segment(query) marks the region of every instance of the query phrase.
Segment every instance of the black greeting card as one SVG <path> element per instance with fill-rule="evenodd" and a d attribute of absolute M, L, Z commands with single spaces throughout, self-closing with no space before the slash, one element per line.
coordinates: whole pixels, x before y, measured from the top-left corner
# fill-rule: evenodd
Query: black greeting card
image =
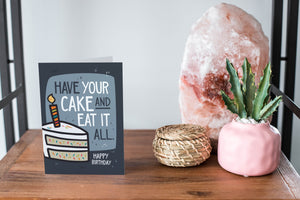
<path fill-rule="evenodd" d="M 39 66 L 42 122 L 43 142 L 43 151 L 45 163 L 45 173 L 54 174 L 124 174 L 123 121 L 122 73 L 122 63 L 40 63 Z"/>

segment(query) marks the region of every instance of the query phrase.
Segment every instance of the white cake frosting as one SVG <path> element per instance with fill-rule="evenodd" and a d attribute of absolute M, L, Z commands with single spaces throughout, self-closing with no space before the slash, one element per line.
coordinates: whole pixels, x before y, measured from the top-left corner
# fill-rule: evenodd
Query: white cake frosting
<path fill-rule="evenodd" d="M 73 126 L 75 125 L 68 124 L 70 123 L 61 122 L 60 124 L 61 126 L 56 128 L 53 123 L 50 123 L 43 126 L 42 129 L 48 131 L 53 131 L 61 133 L 65 133 L 78 134 L 85 134 L 86 132 L 81 129 L 78 129 L 80 128 Z"/>

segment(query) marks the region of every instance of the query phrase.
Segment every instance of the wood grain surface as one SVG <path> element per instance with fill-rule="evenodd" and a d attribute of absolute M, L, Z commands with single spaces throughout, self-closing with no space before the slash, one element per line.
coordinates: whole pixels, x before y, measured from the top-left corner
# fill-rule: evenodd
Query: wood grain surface
<path fill-rule="evenodd" d="M 282 155 L 280 165 L 276 171 L 270 175 L 259 177 L 251 177 L 247 178 L 229 173 L 221 168 L 218 164 L 216 155 L 212 155 L 209 159 L 198 167 L 182 168 L 173 168 L 161 165 L 155 159 L 152 152 L 152 141 L 154 137 L 154 130 L 131 130 L 125 131 L 125 175 L 52 175 L 44 173 L 44 166 L 42 148 L 42 138 L 40 130 L 31 130 L 26 132 L 18 143 L 8 152 L 7 156 L 0 161 L 0 199 L 111 199 L 220 199 L 293 199 L 300 198 L 300 180 L 299 176 L 284 155 Z"/>

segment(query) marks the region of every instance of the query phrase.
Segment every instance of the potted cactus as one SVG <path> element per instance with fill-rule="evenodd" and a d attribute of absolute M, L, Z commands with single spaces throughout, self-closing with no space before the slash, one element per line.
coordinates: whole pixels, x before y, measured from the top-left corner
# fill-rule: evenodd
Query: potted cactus
<path fill-rule="evenodd" d="M 221 130 L 219 135 L 218 152 L 218 163 L 226 170 L 233 173 L 246 176 L 258 176 L 268 174 L 274 171 L 278 167 L 281 149 L 281 141 L 279 131 L 269 123 L 268 119 L 277 108 L 281 100 L 281 95 L 271 100 L 269 94 L 270 86 L 271 68 L 270 63 L 265 67 L 263 75 L 257 88 L 255 84 L 254 77 L 255 77 L 251 69 L 251 66 L 246 58 L 245 59 L 242 66 L 243 72 L 243 78 L 240 80 L 235 69 L 228 59 L 226 59 L 226 68 L 230 76 L 231 91 L 232 91 L 234 97 L 232 100 L 223 90 L 221 93 L 223 100 L 230 111 L 238 115 L 238 117 L 230 123 L 226 124 Z"/>

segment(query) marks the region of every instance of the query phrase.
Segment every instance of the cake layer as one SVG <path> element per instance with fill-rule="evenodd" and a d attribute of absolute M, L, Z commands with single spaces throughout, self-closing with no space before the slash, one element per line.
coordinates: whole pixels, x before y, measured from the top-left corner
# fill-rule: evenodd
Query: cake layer
<path fill-rule="evenodd" d="M 50 149 L 48 149 L 49 154 L 50 158 L 55 159 L 69 161 L 74 161 L 79 162 L 88 161 L 88 151 L 78 151 L 74 152 L 70 151 L 61 151 Z"/>
<path fill-rule="evenodd" d="M 82 140 L 66 139 L 60 138 L 47 135 L 45 135 L 46 144 L 49 145 L 59 146 L 72 147 L 87 147 L 88 145 L 88 141 L 86 140 Z"/>

